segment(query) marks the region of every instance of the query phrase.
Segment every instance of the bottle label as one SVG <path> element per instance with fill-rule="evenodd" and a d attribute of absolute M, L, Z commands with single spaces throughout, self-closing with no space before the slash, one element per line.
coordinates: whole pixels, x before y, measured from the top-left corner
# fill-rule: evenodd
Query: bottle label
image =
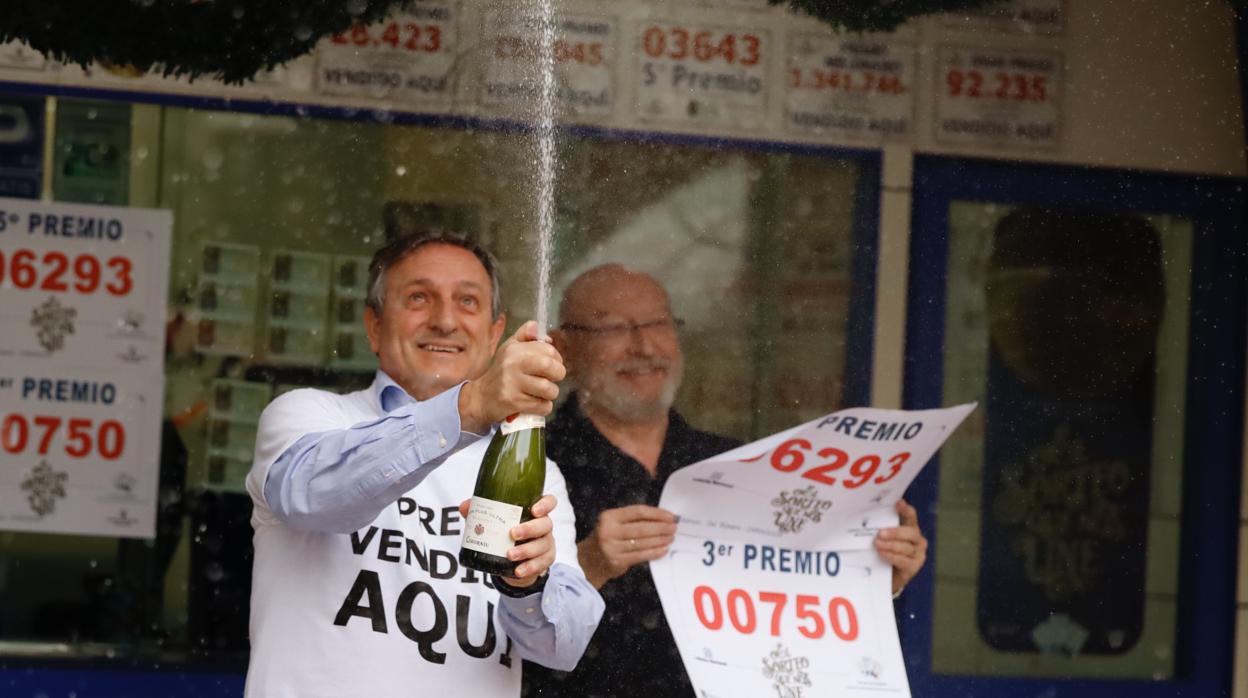
<path fill-rule="evenodd" d="M 464 548 L 500 557 L 506 557 L 506 551 L 515 545 L 509 533 L 512 528 L 520 523 L 523 510 L 522 507 L 473 496 L 465 525 L 465 532 L 462 544 Z"/>
<path fill-rule="evenodd" d="M 544 428 L 545 424 L 545 418 L 537 415 L 519 414 L 514 414 L 502 422 L 499 426 L 501 434 L 506 435 L 527 429 L 540 428 Z"/>

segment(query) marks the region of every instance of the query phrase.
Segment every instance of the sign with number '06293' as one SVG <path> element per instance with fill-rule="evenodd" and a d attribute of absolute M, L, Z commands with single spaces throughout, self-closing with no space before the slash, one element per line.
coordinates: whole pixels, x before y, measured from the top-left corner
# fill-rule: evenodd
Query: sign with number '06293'
<path fill-rule="evenodd" d="M 662 606 L 698 696 L 774 695 L 805 698 L 840 696 L 864 690 L 908 697 L 909 689 L 892 610 L 891 567 L 872 548 L 878 530 L 898 524 L 895 504 L 915 476 L 975 405 L 938 410 L 908 411 L 858 408 L 838 412 L 677 471 L 666 484 L 659 505 L 680 516 L 676 540 L 667 556 L 650 564 Z"/>
<path fill-rule="evenodd" d="M 161 211 L 0 199 L 0 293 L 5 298 L 0 318 L 0 463 L 0 529 L 136 537 L 154 536 L 159 462 L 171 213 Z"/>

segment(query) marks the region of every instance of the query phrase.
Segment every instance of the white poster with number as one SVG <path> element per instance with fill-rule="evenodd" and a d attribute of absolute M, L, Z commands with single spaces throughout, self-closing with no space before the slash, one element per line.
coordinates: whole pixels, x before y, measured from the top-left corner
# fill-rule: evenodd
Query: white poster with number
<path fill-rule="evenodd" d="M 412 4 L 406 12 L 394 15 L 381 22 L 368 26 L 358 25 L 321 43 L 318 47 L 317 85 L 320 93 L 443 105 L 449 104 L 453 93 L 453 72 L 457 61 L 458 39 L 458 4 L 436 0 Z"/>
<path fill-rule="evenodd" d="M 637 57 L 636 112 L 641 119 L 682 123 L 728 125 L 743 128 L 761 127 L 765 122 L 769 85 L 767 68 L 771 49 L 768 32 L 752 28 L 736 28 L 664 21 L 636 23 L 635 53 Z"/>
<path fill-rule="evenodd" d="M 0 400 L 0 530 L 134 537 L 154 537 L 160 452 L 166 310 L 172 215 L 167 211 L 0 199 Z"/>
<path fill-rule="evenodd" d="M 615 112 L 616 18 L 561 14 L 556 17 L 556 35 L 554 47 L 556 97 L 561 114 L 569 116 L 609 116 Z M 513 106 L 517 104 L 533 104 L 540 98 L 541 40 L 540 26 L 526 26 L 525 18 L 515 11 L 492 10 L 486 15 L 484 28 L 485 76 L 480 89 L 480 103 L 486 107 Z"/>
<path fill-rule="evenodd" d="M 880 38 L 827 34 L 798 34 L 788 37 L 787 72 L 784 121 L 788 131 L 801 134 L 827 134 L 848 138 L 878 141 L 904 139 L 910 137 L 914 95 L 915 51 L 912 45 Z"/>
<path fill-rule="evenodd" d="M 1062 89 L 1062 55 L 1053 51 L 988 48 L 969 48 L 946 46 L 940 49 L 935 90 L 936 118 L 934 122 L 936 140 L 944 143 L 995 146 L 1015 146 L 1035 148 L 1056 148 L 1060 141 L 1060 101 Z"/>
<path fill-rule="evenodd" d="M 664 611 L 695 689 L 702 698 L 773 695 L 812 698 L 865 693 L 910 696 L 892 608 L 890 566 L 875 553 L 872 542 L 879 529 L 898 525 L 894 504 L 932 456 L 975 406 L 965 405 L 937 410 L 909 411 L 856 408 L 838 412 L 676 471 L 665 486 L 659 505 L 679 516 L 677 536 L 668 556 L 650 564 Z"/>

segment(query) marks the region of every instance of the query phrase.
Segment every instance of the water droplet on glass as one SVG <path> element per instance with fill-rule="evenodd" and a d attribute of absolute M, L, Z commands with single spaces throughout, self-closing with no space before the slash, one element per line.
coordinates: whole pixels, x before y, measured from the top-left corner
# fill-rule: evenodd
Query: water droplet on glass
<path fill-rule="evenodd" d="M 233 6 L 231 14 L 233 18 L 237 20 L 242 18 L 245 14 L 245 8 L 242 4 Z"/>
<path fill-rule="evenodd" d="M 222 151 L 216 148 L 209 148 L 203 154 L 202 159 L 204 166 L 212 171 L 218 169 L 223 165 L 224 157 Z"/>
<path fill-rule="evenodd" d="M 294 36 L 301 41 L 306 41 L 312 37 L 312 29 L 306 25 L 297 25 L 294 30 Z"/>
<path fill-rule="evenodd" d="M 407 175 L 407 167 L 400 165 L 395 168 L 396 174 L 401 177 Z"/>
<path fill-rule="evenodd" d="M 205 575 L 209 581 L 218 582 L 222 580 L 225 576 L 225 572 L 219 563 L 214 562 L 207 566 L 205 571 Z"/>

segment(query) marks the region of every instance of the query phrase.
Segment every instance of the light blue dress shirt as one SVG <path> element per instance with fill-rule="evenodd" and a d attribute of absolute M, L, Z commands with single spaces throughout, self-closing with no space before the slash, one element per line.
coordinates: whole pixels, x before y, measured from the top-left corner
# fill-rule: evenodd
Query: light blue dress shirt
<path fill-rule="evenodd" d="M 346 534 L 362 529 L 457 451 L 487 436 L 461 431 L 457 399 L 463 383 L 426 401 L 416 401 L 381 370 L 370 390 L 383 416 L 343 429 L 305 434 L 284 450 L 269 469 L 263 488 L 266 504 L 284 524 L 299 530 Z M 544 591 L 523 598 L 499 597 L 499 624 L 524 658 L 555 669 L 570 671 L 582 655 L 604 610 L 604 601 L 579 570 L 557 562 L 551 567 Z"/>

